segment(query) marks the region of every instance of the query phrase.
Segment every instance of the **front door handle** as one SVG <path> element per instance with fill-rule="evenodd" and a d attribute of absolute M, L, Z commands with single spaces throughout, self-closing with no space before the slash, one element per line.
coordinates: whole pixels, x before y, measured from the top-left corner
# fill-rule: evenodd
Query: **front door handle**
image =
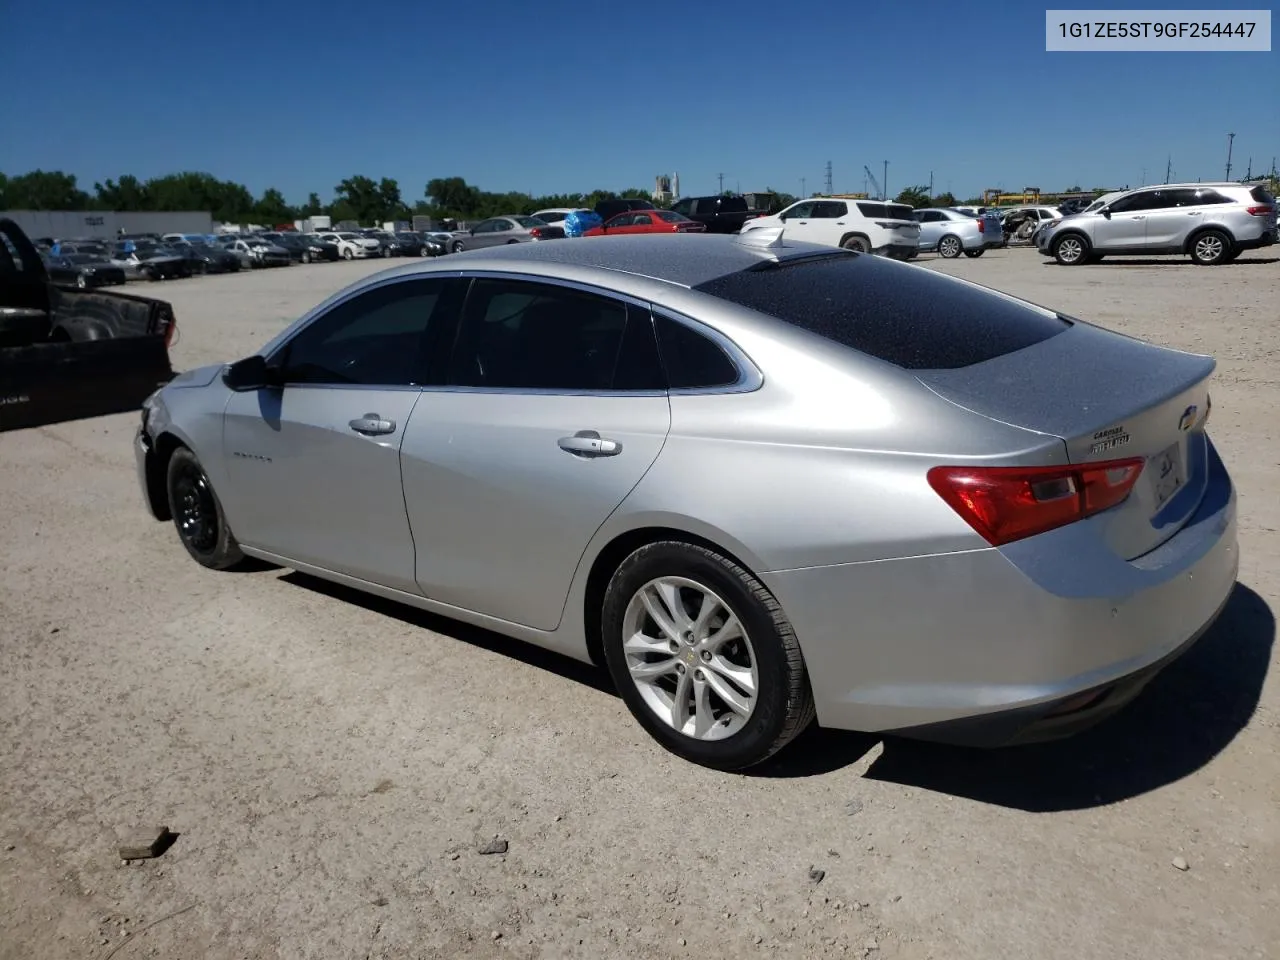
<path fill-rule="evenodd" d="M 378 413 L 366 413 L 363 417 L 352 419 L 349 423 L 350 428 L 355 432 L 365 435 L 382 435 L 394 432 L 396 425 L 394 421 L 382 418 Z"/>
<path fill-rule="evenodd" d="M 1134 221 L 1146 219 L 1145 215 L 1136 215 L 1131 218 L 1131 219 L 1136 220 Z"/>
<path fill-rule="evenodd" d="M 593 430 L 579 430 L 572 436 L 559 438 L 557 442 L 560 449 L 582 458 L 591 458 L 609 456 L 614 456 L 621 452 L 622 445 L 616 441 L 600 437 L 599 433 Z"/>

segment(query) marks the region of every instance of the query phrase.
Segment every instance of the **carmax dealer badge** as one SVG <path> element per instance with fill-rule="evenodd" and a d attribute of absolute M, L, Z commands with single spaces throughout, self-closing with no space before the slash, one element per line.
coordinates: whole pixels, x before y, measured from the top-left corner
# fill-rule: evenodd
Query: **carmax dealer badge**
<path fill-rule="evenodd" d="M 1181 417 L 1179 423 L 1179 430 L 1184 432 L 1190 430 L 1197 420 L 1198 407 L 1195 405 L 1191 405 L 1186 408 Z"/>
<path fill-rule="evenodd" d="M 1093 442 L 1090 448 L 1090 455 L 1098 454 L 1115 449 L 1129 442 L 1130 436 L 1125 430 L 1124 426 L 1120 425 L 1096 432 L 1093 437 Z"/>

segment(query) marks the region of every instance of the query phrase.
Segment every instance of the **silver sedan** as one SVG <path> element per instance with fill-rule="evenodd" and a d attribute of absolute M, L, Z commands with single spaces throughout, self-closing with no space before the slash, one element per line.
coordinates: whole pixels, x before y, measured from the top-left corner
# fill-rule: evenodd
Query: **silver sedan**
<path fill-rule="evenodd" d="M 989 745 L 1064 735 L 1116 711 L 1214 621 L 1237 576 L 1236 493 L 1206 429 L 1212 359 L 1141 343 L 1041 307 L 905 263 L 786 240 L 776 229 L 743 235 L 625 236 L 607 244 L 527 243 L 395 267 L 361 280 L 321 303 L 249 358 L 186 372 L 146 400 L 135 444 L 140 486 L 153 517 L 173 521 L 184 549 L 206 568 L 230 568 L 251 557 L 300 570 L 606 666 L 631 712 L 655 739 L 684 758 L 721 769 L 740 769 L 770 757 L 810 724 Z"/>
<path fill-rule="evenodd" d="M 563 230 L 533 216 L 508 215 L 489 218 L 478 223 L 468 231 L 457 231 L 452 234 L 451 252 L 462 252 L 466 250 L 544 239 L 549 236 L 563 237 Z"/>

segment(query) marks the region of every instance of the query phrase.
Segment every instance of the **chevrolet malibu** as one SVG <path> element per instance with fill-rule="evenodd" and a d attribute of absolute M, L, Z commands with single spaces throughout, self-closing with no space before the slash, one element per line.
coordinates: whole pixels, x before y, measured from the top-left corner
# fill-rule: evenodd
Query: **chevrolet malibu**
<path fill-rule="evenodd" d="M 622 236 L 608 243 L 519 244 L 391 268 L 329 297 L 250 357 L 183 373 L 145 402 L 135 452 L 144 498 L 156 520 L 171 520 L 190 557 L 216 570 L 256 557 L 493 630 L 607 668 L 634 718 L 662 745 L 690 761 L 735 770 L 766 760 L 811 724 L 987 746 L 1064 736 L 1116 712 L 1216 619 L 1237 574 L 1235 490 L 1206 430 L 1213 359 L 1149 345 L 971 283 L 884 258 L 789 240 L 777 229 L 742 235 Z"/>

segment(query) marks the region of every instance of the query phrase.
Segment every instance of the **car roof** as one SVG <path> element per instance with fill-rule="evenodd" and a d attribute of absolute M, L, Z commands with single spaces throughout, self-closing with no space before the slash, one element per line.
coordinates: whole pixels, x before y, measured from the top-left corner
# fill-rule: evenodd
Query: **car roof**
<path fill-rule="evenodd" d="M 534 270 L 541 264 L 609 271 L 660 280 L 683 287 L 690 287 L 767 262 L 817 255 L 839 256 L 839 248 L 782 239 L 778 246 L 766 247 L 742 241 L 737 234 L 664 234 L 568 239 L 505 245 L 451 255 L 444 264 L 430 261 L 396 269 L 406 272 L 434 272 L 449 269 L 482 270 L 518 266 Z"/>

